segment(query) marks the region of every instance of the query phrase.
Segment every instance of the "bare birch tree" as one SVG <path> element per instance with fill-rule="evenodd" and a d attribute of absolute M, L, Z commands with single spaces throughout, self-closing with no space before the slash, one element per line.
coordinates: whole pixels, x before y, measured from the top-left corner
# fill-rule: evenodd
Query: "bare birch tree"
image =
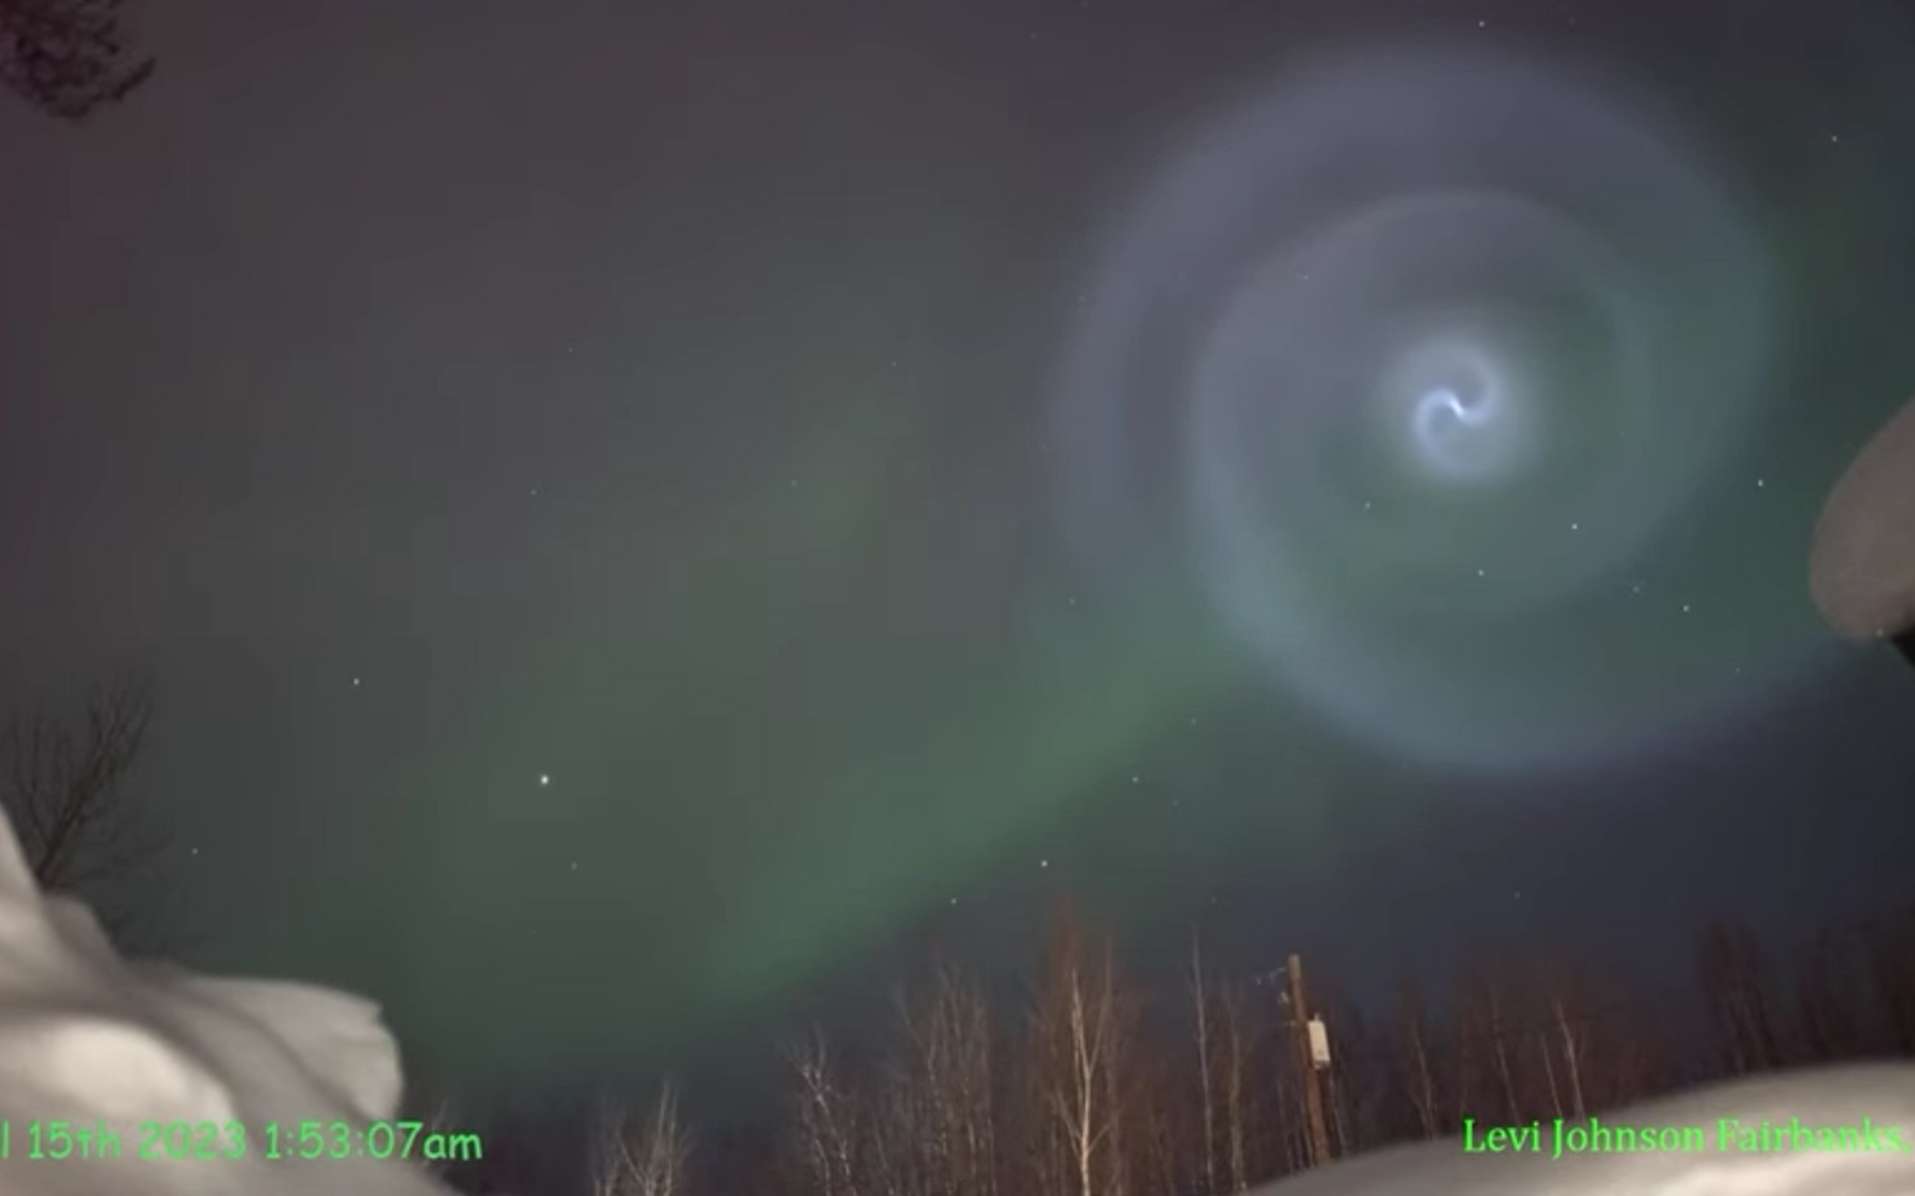
<path fill-rule="evenodd" d="M 676 1090 L 669 1081 L 661 1085 L 649 1116 L 635 1118 L 618 1106 L 608 1105 L 602 1114 L 591 1182 L 591 1196 L 684 1196 L 692 1145 L 691 1137 L 680 1118 Z"/>
<path fill-rule="evenodd" d="M 1188 988 L 1193 1014 L 1194 1045 L 1200 1093 L 1199 1170 L 1204 1196 L 1214 1196 L 1217 1191 L 1217 1141 L 1215 1095 L 1212 1073 L 1211 999 L 1208 988 L 1198 935 L 1192 934 Z"/>
<path fill-rule="evenodd" d="M 1400 988 L 1398 1026 L 1401 1041 L 1403 1080 L 1406 1093 L 1416 1113 L 1421 1132 L 1426 1138 L 1435 1138 L 1439 1133 L 1442 1119 L 1438 1103 L 1438 1090 L 1431 1057 L 1431 1028 L 1420 986 L 1415 980 L 1406 978 Z"/>
<path fill-rule="evenodd" d="M 839 1076 L 822 1030 L 815 1028 L 803 1043 L 786 1053 L 796 1083 L 795 1102 L 798 1162 L 809 1192 L 816 1196 L 863 1196 L 863 1168 L 858 1145 L 863 1131 L 855 1102 Z"/>
<path fill-rule="evenodd" d="M 1588 1106 L 1582 1077 L 1582 1060 L 1586 1046 L 1585 1039 L 1567 1012 L 1564 998 L 1560 994 L 1552 995 L 1550 1005 L 1555 1031 L 1560 1039 L 1573 1115 L 1578 1120 L 1586 1119 Z"/>
<path fill-rule="evenodd" d="M 1121 1071 L 1125 1016 L 1119 1003 L 1109 942 L 1089 950 L 1069 913 L 1061 917 L 1047 953 L 1044 981 L 1032 1016 L 1033 1062 L 1038 1069 L 1036 1092 L 1051 1142 L 1063 1158 L 1063 1175 L 1047 1177 L 1073 1196 L 1126 1196 Z"/>
<path fill-rule="evenodd" d="M 1249 996 L 1239 984 L 1228 984 L 1223 988 L 1221 1003 L 1223 1045 L 1222 1072 L 1222 1106 L 1225 1156 L 1228 1164 L 1230 1192 L 1247 1191 L 1250 1184 L 1248 1128 L 1251 1122 L 1249 1075 L 1257 1033 Z"/>
<path fill-rule="evenodd" d="M 898 996 L 903 1059 L 894 1067 L 883 1117 L 872 1126 L 882 1188 L 887 1196 L 995 1196 L 998 1186 L 993 1028 L 989 1005 L 981 989 L 951 966 L 939 964 L 923 992 Z"/>
<path fill-rule="evenodd" d="M 1511 998 L 1504 971 L 1496 961 L 1480 961 L 1458 976 L 1456 1018 L 1459 1036 L 1474 1039 L 1477 1045 L 1471 1061 L 1487 1075 L 1480 1087 L 1492 1094 L 1479 1098 L 1495 1107 L 1497 1114 L 1513 1125 L 1522 1119 L 1517 1080 L 1517 1064 L 1511 1036 Z"/>

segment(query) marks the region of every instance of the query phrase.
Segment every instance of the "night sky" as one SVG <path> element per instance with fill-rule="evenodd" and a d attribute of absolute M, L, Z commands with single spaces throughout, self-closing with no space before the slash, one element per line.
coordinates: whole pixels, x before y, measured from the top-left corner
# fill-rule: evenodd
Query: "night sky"
<path fill-rule="evenodd" d="M 161 69 L 124 104 L 78 126 L 0 104 L 0 699 L 45 704 L 128 668 L 152 673 L 160 701 L 138 782 L 173 832 L 152 902 L 172 950 L 209 969 L 318 978 L 383 1000 L 413 1060 L 468 1092 L 566 1092 L 604 1069 L 678 1069 L 708 1106 L 747 1099 L 795 1019 L 852 1016 L 937 945 L 998 976 L 1027 966 L 1051 901 L 1074 893 L 1148 968 L 1201 922 L 1237 968 L 1300 949 L 1358 991 L 1489 940 L 1572 941 L 1682 987 L 1689 930 L 1718 911 L 1786 932 L 1912 895 L 1915 676 L 1890 651 L 1836 641 L 1808 602 L 1807 547 L 1821 499 L 1852 453 L 1915 389 L 1915 21 L 1889 4 L 1264 3 L 379 4 L 152 6 L 139 32 Z"/>

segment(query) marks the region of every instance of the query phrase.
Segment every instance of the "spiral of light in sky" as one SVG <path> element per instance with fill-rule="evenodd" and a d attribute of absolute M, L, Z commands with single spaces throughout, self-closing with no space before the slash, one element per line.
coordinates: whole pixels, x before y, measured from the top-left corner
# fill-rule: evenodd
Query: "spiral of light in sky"
<path fill-rule="evenodd" d="M 1464 765 L 1517 765 L 1609 747 L 1709 703 L 1713 664 L 1685 648 L 1702 624 L 1677 618 L 1718 591 L 1660 595 L 1656 620 L 1622 602 L 1668 561 L 1671 524 L 1696 515 L 1700 494 L 1745 456 L 1770 398 L 1780 305 L 1777 272 L 1725 166 L 1675 117 L 1617 83 L 1506 53 L 1428 45 L 1348 57 L 1299 72 L 1195 132 L 1109 232 L 1054 409 L 1054 438 L 1068 447 L 1062 502 L 1066 533 L 1095 560 L 1138 566 L 1142 528 L 1187 552 L 1215 617 L 1276 680 L 1345 730 L 1407 755 Z"/>

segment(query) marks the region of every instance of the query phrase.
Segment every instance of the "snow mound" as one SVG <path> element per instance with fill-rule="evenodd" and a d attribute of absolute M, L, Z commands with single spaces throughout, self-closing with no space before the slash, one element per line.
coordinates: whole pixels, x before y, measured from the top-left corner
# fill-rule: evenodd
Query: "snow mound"
<path fill-rule="evenodd" d="M 75 900 L 38 892 L 9 824 L 0 816 L 0 1196 L 173 1196 L 337 1196 L 441 1196 L 448 1191 L 413 1167 L 366 1158 L 268 1159 L 267 1124 L 280 1124 L 280 1155 L 296 1155 L 301 1122 L 318 1122 L 330 1145 L 335 1122 L 351 1127 L 353 1153 L 363 1155 L 369 1125 L 395 1116 L 402 1087 L 397 1048 L 371 1001 L 304 984 L 198 976 L 173 965 L 128 962 L 117 955 L 89 909 Z M 66 1158 L 31 1158 L 37 1133 L 42 1154 L 58 1148 L 55 1121 L 77 1134 Z M 82 1158 L 77 1131 L 103 1129 L 118 1135 L 118 1157 L 108 1157 L 92 1133 Z M 155 1126 L 184 1125 L 176 1158 Z M 387 1152 L 382 1130 L 372 1147 Z"/>
<path fill-rule="evenodd" d="M 1915 629 L 1915 402 L 1908 403 L 1863 449 L 1829 495 L 1817 527 L 1811 552 L 1810 583 L 1812 597 L 1828 623 L 1840 633 L 1854 638 L 1895 637 Z"/>
<path fill-rule="evenodd" d="M 1769 1076 L 1701 1090 L 1596 1117 L 1608 1129 L 1694 1127 L 1700 1137 L 1667 1152 L 1569 1153 L 1553 1157 L 1554 1126 L 1547 1120 L 1539 1125 L 1540 1153 L 1468 1153 L 1460 1139 L 1382 1151 L 1265 1188 L 1265 1196 L 1790 1196 L 1908 1196 L 1915 1187 L 1915 1065 L 1881 1063 Z M 1852 1144 L 1871 1143 L 1875 1150 L 1780 1148 L 1798 1124 L 1831 1146 L 1848 1130 Z M 1474 1137 L 1482 1145 L 1488 1125 L 1478 1125 Z M 1721 1137 L 1723 1119 L 1734 1120 L 1726 1138 Z M 1765 1151 L 1762 1126 L 1770 1128 Z"/>

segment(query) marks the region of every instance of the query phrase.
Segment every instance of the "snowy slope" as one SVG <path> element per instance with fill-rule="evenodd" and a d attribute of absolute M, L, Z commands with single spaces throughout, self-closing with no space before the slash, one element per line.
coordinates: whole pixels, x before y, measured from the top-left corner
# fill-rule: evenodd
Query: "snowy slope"
<path fill-rule="evenodd" d="M 302 1120 L 343 1121 L 363 1132 L 370 1120 L 393 1117 L 401 1091 L 397 1048 L 371 1003 L 342 993 L 298 984 L 201 977 L 172 966 L 128 963 L 117 956 L 88 909 L 78 902 L 37 892 L 10 826 L 0 817 L 0 1150 L 0 1196 L 65 1196 L 82 1193 L 282 1196 L 427 1196 L 447 1192 L 412 1168 L 360 1159 L 266 1160 L 262 1138 L 267 1120 L 281 1121 L 292 1141 Z M 139 1158 L 141 1122 L 212 1123 L 207 1147 L 232 1152 L 231 1122 L 249 1131 L 243 1158 Z M 87 1127 L 106 1125 L 121 1137 L 121 1158 L 29 1159 L 33 1122 L 45 1132 L 55 1119 Z"/>
<path fill-rule="evenodd" d="M 1831 492 L 1818 523 L 1811 554 L 1810 581 L 1812 596 L 1827 621 L 1838 631 L 1853 638 L 1900 635 L 1915 627 L 1915 502 L 1915 402 L 1910 402 L 1865 446 Z"/>
<path fill-rule="evenodd" d="M 257 1138 L 265 1121 L 344 1120 L 358 1127 L 394 1114 L 401 1086 L 396 1047 L 371 1003 L 334 991 L 293 984 L 200 977 L 172 967 L 127 963 L 116 956 L 84 905 L 36 892 L 5 819 L 0 819 L 0 1112 L 12 1157 L 0 1161 L 0 1196 L 238 1196 L 445 1196 L 449 1192 L 410 1168 L 361 1160 L 265 1161 Z M 1697 1126 L 1711 1147 L 1694 1153 L 1597 1155 L 1465 1154 L 1457 1139 L 1378 1153 L 1276 1185 L 1268 1196 L 1915 1196 L 1915 1153 L 1725 1153 L 1712 1148 L 1719 1118 L 1734 1118 L 1751 1129 L 1761 1123 L 1891 1127 L 1903 1145 L 1915 1147 L 1915 1066 L 1876 1064 L 1753 1080 L 1656 1102 L 1601 1118 L 1607 1125 Z M 247 1158 L 203 1160 L 137 1159 L 140 1121 L 243 1122 L 253 1130 Z M 54 1119 L 118 1129 L 127 1155 L 119 1159 L 29 1160 L 29 1122 Z"/>
<path fill-rule="evenodd" d="M 1716 1149 L 1717 1119 L 1734 1118 L 1743 1131 L 1754 1131 L 1763 1121 L 1785 1128 L 1793 1117 L 1807 1127 L 1861 1126 L 1865 1118 L 1876 1128 L 1893 1127 L 1905 1148 L 1915 1148 L 1915 1065 L 1871 1064 L 1756 1079 L 1665 1099 L 1599 1117 L 1607 1126 L 1695 1126 L 1703 1132 L 1704 1148 L 1695 1152 L 1587 1154 L 1550 1158 L 1552 1126 L 1541 1125 L 1543 1154 L 1465 1154 L 1459 1138 L 1372 1154 L 1267 1188 L 1264 1196 L 1625 1196 L 1910 1196 L 1915 1193 L 1915 1152 L 1741 1152 Z"/>

